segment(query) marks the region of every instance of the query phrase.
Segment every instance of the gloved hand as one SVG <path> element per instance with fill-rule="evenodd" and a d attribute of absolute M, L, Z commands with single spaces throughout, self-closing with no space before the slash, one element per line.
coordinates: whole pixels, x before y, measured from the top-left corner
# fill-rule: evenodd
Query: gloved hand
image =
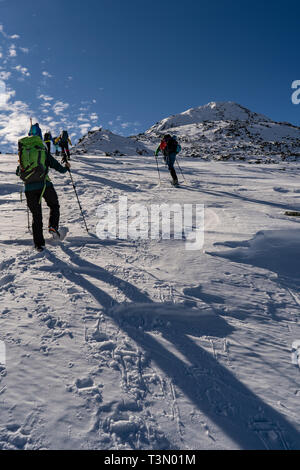
<path fill-rule="evenodd" d="M 71 167 L 70 163 L 66 161 L 65 164 L 65 168 L 67 168 L 69 170 Z"/>

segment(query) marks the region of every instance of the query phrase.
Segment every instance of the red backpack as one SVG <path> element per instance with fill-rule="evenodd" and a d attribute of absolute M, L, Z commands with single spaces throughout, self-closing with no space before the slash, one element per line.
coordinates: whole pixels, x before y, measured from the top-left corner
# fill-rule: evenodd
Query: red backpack
<path fill-rule="evenodd" d="M 165 150 L 167 146 L 167 142 L 164 140 L 163 140 L 160 145 L 160 150 L 163 151 Z"/>
<path fill-rule="evenodd" d="M 160 145 L 160 150 L 165 154 L 177 153 L 177 148 L 178 144 L 176 140 L 172 137 L 168 139 L 167 140 L 163 139 Z"/>

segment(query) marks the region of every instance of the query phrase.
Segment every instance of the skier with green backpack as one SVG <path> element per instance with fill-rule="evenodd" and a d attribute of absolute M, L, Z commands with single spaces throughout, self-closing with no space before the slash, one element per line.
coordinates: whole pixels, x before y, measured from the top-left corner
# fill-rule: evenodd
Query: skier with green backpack
<path fill-rule="evenodd" d="M 65 173 L 70 169 L 70 165 L 67 161 L 63 167 L 49 152 L 40 136 L 36 134 L 18 140 L 18 145 L 19 165 L 17 168 L 16 173 L 22 180 L 25 184 L 25 193 L 28 207 L 32 214 L 33 219 L 32 226 L 34 244 L 37 251 L 43 251 L 45 244 L 43 233 L 42 207 L 41 202 L 43 197 L 50 209 L 49 226 L 49 232 L 58 239 L 60 235 L 58 230 L 60 213 L 60 208 L 57 194 L 51 181 L 48 175 L 49 168 L 52 168 L 61 173 Z"/>

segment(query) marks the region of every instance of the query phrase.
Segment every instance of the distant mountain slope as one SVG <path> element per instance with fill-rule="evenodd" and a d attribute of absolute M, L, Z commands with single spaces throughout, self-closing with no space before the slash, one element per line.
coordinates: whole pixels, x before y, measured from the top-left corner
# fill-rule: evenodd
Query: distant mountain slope
<path fill-rule="evenodd" d="M 92 132 L 83 138 L 75 150 L 81 153 L 108 152 L 116 155 L 120 154 L 127 155 L 139 153 L 144 154 L 152 154 L 164 134 L 169 133 L 177 137 L 182 147 L 182 156 L 198 157 L 203 159 L 226 160 L 244 160 L 269 162 L 289 159 L 293 160 L 300 157 L 300 128 L 286 122 L 276 122 L 265 116 L 254 112 L 234 102 L 213 102 L 203 106 L 190 109 L 184 112 L 164 119 L 154 125 L 144 133 L 131 137 L 124 137 L 118 136 L 108 131 L 100 131 Z"/>
<path fill-rule="evenodd" d="M 125 137 L 115 134 L 108 130 L 99 128 L 101 129 L 89 132 L 84 136 L 80 140 L 73 150 L 73 153 L 82 154 L 95 154 L 118 155 L 124 155 L 147 154 L 149 150 L 145 145 L 133 137 Z"/>
<path fill-rule="evenodd" d="M 187 125 L 202 123 L 206 121 L 252 121 L 250 122 L 272 121 L 261 114 L 254 113 L 247 109 L 233 102 L 211 102 L 209 104 L 195 108 L 190 109 L 182 113 L 164 119 L 150 128 L 145 134 L 151 134 L 154 132 L 160 132 Z"/>

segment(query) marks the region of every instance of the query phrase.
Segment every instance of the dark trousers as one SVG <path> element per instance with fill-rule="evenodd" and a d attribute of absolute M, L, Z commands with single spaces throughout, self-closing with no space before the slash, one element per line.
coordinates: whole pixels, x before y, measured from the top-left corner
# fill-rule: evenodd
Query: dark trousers
<path fill-rule="evenodd" d="M 30 209 L 33 218 L 32 227 L 34 243 L 37 246 L 45 246 L 45 241 L 43 233 L 42 206 L 40 200 L 42 189 L 30 191 L 25 192 L 28 208 Z M 55 190 L 53 186 L 49 187 L 46 187 L 43 197 L 46 201 L 47 205 L 50 209 L 49 226 L 58 229 L 60 213 L 60 208 L 58 198 Z"/>
<path fill-rule="evenodd" d="M 46 143 L 45 141 L 49 154 L 51 150 L 51 143 L 52 142 L 48 141 Z"/>
<path fill-rule="evenodd" d="M 66 160 L 70 160 L 70 153 L 68 143 L 62 143 L 60 144 L 61 148 L 61 153 L 62 157 L 68 159 Z"/>
<path fill-rule="evenodd" d="M 174 182 L 175 183 L 179 182 L 178 181 L 177 175 L 174 166 L 176 159 L 176 153 L 170 153 L 172 154 L 165 155 L 164 158 L 167 165 L 171 175 Z"/>
<path fill-rule="evenodd" d="M 169 170 L 171 175 L 174 183 L 178 183 L 178 178 L 175 170 L 174 167 L 172 167 L 170 168 L 169 166 Z"/>

